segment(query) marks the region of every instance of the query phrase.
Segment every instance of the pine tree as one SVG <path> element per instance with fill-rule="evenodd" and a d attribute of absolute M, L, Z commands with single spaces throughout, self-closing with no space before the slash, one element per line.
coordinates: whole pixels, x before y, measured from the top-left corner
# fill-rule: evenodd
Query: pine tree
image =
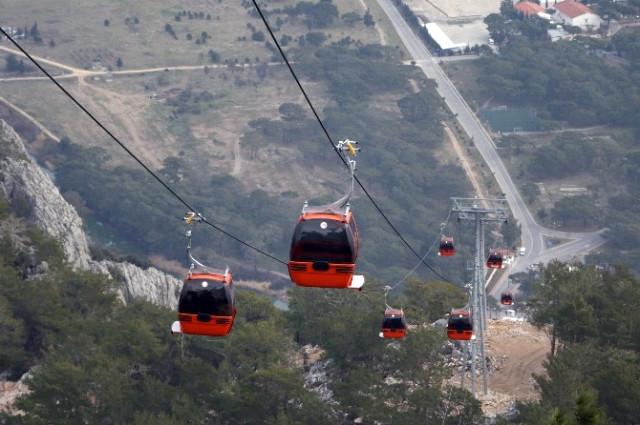
<path fill-rule="evenodd" d="M 584 391 L 580 393 L 576 402 L 576 409 L 575 416 L 577 425 L 607 425 L 608 422 L 604 413 L 600 407 L 598 406 L 596 394 L 592 391 Z"/>
<path fill-rule="evenodd" d="M 568 419 L 566 414 L 564 413 L 559 409 L 555 409 L 551 416 L 551 421 L 547 424 L 552 425 L 573 425 L 569 419 Z"/>
<path fill-rule="evenodd" d="M 368 9 L 367 10 L 363 18 L 364 22 L 365 25 L 369 27 L 376 25 L 372 15 Z"/>
<path fill-rule="evenodd" d="M 42 40 L 40 32 L 38 28 L 37 22 L 34 22 L 29 32 L 30 35 L 33 40 L 39 43 L 43 41 Z"/>

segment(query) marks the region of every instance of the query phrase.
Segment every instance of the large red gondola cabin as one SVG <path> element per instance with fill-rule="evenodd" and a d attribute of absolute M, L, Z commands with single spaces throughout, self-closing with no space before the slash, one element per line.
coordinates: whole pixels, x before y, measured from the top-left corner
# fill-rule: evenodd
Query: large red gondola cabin
<path fill-rule="evenodd" d="M 386 339 L 400 339 L 405 337 L 407 332 L 407 324 L 406 324 L 403 310 L 388 308 L 385 311 L 384 318 L 382 324 L 380 336 Z"/>
<path fill-rule="evenodd" d="M 513 295 L 511 292 L 507 291 L 506 292 L 502 292 L 501 295 L 500 301 L 502 305 L 513 305 L 514 303 Z"/>
<path fill-rule="evenodd" d="M 438 255 L 447 257 L 455 255 L 455 249 L 453 237 L 444 236 L 440 239 Z"/>
<path fill-rule="evenodd" d="M 174 322 L 171 329 L 172 333 L 179 333 L 220 337 L 225 336 L 231 332 L 236 314 L 236 309 L 234 303 L 234 290 L 231 272 L 227 270 L 224 274 L 212 273 L 190 273 L 184 282 L 179 300 L 178 311 L 178 321 Z"/>
<path fill-rule="evenodd" d="M 489 254 L 489 256 L 486 263 L 487 268 L 494 269 L 498 269 L 502 268 L 504 258 L 502 252 L 498 250 L 491 250 Z"/>
<path fill-rule="evenodd" d="M 447 335 L 450 340 L 470 340 L 473 335 L 473 321 L 469 311 L 462 309 L 452 309 L 449 315 L 447 327 Z"/>
<path fill-rule="evenodd" d="M 364 283 L 364 276 L 354 275 L 359 247 L 358 229 L 354 217 L 348 205 L 340 211 L 318 208 L 311 211 L 304 210 L 299 218 L 292 238 L 288 268 L 291 280 L 299 286 L 329 288 L 351 288 L 360 289 Z"/>

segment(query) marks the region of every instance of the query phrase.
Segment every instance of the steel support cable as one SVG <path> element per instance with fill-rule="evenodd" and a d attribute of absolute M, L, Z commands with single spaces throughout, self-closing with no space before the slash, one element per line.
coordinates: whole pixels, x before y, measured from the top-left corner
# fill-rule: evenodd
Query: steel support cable
<path fill-rule="evenodd" d="M 38 61 L 34 58 L 0 26 L 0 33 L 3 35 L 53 83 L 79 108 L 101 129 L 115 142 L 166 190 L 184 206 L 190 211 L 196 211 L 190 204 L 173 189 L 159 176 L 152 170 L 121 141 L 87 109 L 47 71 L 42 67 Z M 203 222 L 224 235 L 264 256 L 284 265 L 288 265 L 286 262 L 249 243 L 230 233 L 201 216 Z"/>
<path fill-rule="evenodd" d="M 310 99 L 275 35 L 262 10 L 256 0 L 252 0 L 254 6 L 262 20 L 269 34 L 285 63 L 307 103 L 317 121 L 331 146 L 345 166 L 349 166 L 338 150 L 329 132 Z M 376 201 L 356 175 L 355 180 L 363 191 L 374 207 L 401 241 L 431 272 L 444 281 L 450 283 L 455 284 L 439 272 L 421 256 L 400 232 L 387 216 Z"/>

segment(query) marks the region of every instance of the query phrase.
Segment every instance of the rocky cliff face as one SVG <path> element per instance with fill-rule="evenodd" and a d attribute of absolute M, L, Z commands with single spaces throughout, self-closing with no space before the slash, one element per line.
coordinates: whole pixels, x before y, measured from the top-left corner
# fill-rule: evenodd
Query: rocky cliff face
<path fill-rule="evenodd" d="M 69 265 L 76 269 L 91 271 L 105 274 L 123 284 L 118 291 L 121 298 L 126 302 L 139 298 L 172 308 L 176 307 L 181 284 L 179 280 L 174 277 L 154 268 L 143 269 L 127 262 L 118 263 L 111 261 L 94 261 L 91 257 L 86 236 L 84 232 L 82 220 L 73 206 L 66 202 L 51 179 L 29 156 L 20 137 L 6 122 L 0 119 L 0 190 L 13 206 L 18 208 L 25 214 L 27 219 L 35 224 L 47 234 L 60 241 Z"/>
<path fill-rule="evenodd" d="M 22 141 L 12 128 L 5 121 L 0 121 L 0 188 L 4 193 L 5 197 L 14 205 L 19 204 L 22 211 L 26 210 L 28 219 L 36 224 L 49 235 L 61 243 L 69 264 L 75 268 L 88 270 L 90 258 L 88 244 L 82 228 L 82 221 L 73 207 L 64 200 L 59 191 L 48 176 L 29 157 Z"/>
<path fill-rule="evenodd" d="M 121 298 L 126 302 L 130 302 L 136 299 L 144 299 L 158 305 L 162 305 L 175 309 L 177 308 L 177 302 L 182 284 L 180 280 L 151 266 L 147 270 L 126 262 L 100 261 L 99 265 L 106 268 L 110 276 L 116 280 L 123 283 L 120 292 Z"/>

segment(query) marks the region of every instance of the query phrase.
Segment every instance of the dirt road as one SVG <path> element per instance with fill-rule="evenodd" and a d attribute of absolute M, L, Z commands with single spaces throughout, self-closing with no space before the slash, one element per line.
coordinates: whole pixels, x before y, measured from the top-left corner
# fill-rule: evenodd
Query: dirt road
<path fill-rule="evenodd" d="M 60 142 L 60 138 L 56 135 L 50 130 L 28 113 L 22 109 L 8 101 L 8 100 L 0 96 L 0 101 L 6 105 L 14 110 L 28 120 L 33 124 L 42 132 L 48 137 L 57 142 Z"/>
<path fill-rule="evenodd" d="M 178 71 L 190 71 L 203 70 L 204 72 L 205 67 L 212 69 L 223 68 L 228 68 L 230 65 L 222 64 L 194 65 L 186 65 L 170 66 L 110 71 L 106 70 L 89 70 L 78 68 L 53 60 L 34 55 L 30 55 L 39 63 L 61 68 L 69 73 L 56 76 L 56 80 L 74 78 L 78 78 L 80 84 L 84 84 L 87 77 L 93 77 L 110 75 L 115 76 L 127 76 L 161 72 Z M 13 77 L 0 79 L 0 82 L 23 81 L 35 81 L 48 79 L 48 77 L 28 76 L 30 77 Z M 18 50 L 0 45 L 0 51 L 3 51 L 24 57 L 24 54 Z M 233 65 L 234 67 L 243 68 L 255 67 L 260 64 L 250 63 Z M 266 66 L 281 66 L 282 62 L 269 62 Z"/>
<path fill-rule="evenodd" d="M 460 162 L 477 196 L 481 198 L 489 198 L 481 183 L 481 180 L 474 170 L 471 164 L 471 160 L 460 143 L 453 131 L 446 125 L 444 126 L 445 135 L 453 148 L 456 155 L 460 160 Z"/>
<path fill-rule="evenodd" d="M 491 358 L 495 359 L 496 369 L 491 377 L 490 388 L 496 392 L 508 394 L 519 400 L 531 400 L 537 397 L 532 374 L 544 374 L 543 363 L 549 351 L 549 343 L 547 335 L 541 330 L 526 322 L 522 322 L 502 320 L 494 320 L 489 323 L 487 334 L 487 350 Z"/>
<path fill-rule="evenodd" d="M 488 416 L 494 416 L 510 412 L 513 408 L 516 401 L 525 401 L 536 400 L 538 395 L 532 374 L 541 375 L 545 372 L 543 365 L 549 351 L 549 341 L 545 332 L 536 328 L 527 322 L 503 319 L 488 321 L 486 344 L 486 353 L 489 363 L 488 395 L 483 394 L 482 387 L 482 375 L 478 374 L 476 397 L 481 401 L 483 412 Z M 470 374 L 467 372 L 464 382 L 466 390 L 471 390 Z M 460 385 L 460 374 L 448 381 L 454 385 Z"/>

